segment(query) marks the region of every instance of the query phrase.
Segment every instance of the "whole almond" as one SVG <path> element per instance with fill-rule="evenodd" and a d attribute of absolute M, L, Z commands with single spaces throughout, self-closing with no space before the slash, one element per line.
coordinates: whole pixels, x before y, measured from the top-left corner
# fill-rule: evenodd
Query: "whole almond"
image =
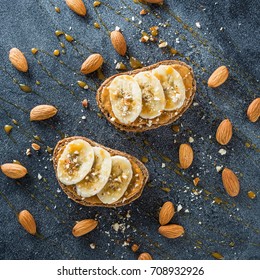
<path fill-rule="evenodd" d="M 251 122 L 256 122 L 258 119 L 260 115 L 260 97 L 255 99 L 254 99 L 249 106 L 247 110 L 247 114 L 248 118 Z"/>
<path fill-rule="evenodd" d="M 223 84 L 227 79 L 229 75 L 229 72 L 227 67 L 225 66 L 221 66 L 215 70 L 212 74 L 208 80 L 208 86 L 212 88 L 215 88 Z"/>
<path fill-rule="evenodd" d="M 91 73 L 95 71 L 99 68 L 100 68 L 103 63 L 103 58 L 100 54 L 96 53 L 89 56 L 82 65 L 81 68 L 81 73 L 86 74 L 87 74 Z"/>
<path fill-rule="evenodd" d="M 163 4 L 163 1 L 165 0 L 146 0 L 144 1 L 148 3 L 159 4 Z"/>
<path fill-rule="evenodd" d="M 53 106 L 51 105 L 38 105 L 31 110 L 30 115 L 30 120 L 33 121 L 39 121 L 48 119 L 56 115 L 58 110 Z"/>
<path fill-rule="evenodd" d="M 36 223 L 34 218 L 28 210 L 22 210 L 18 215 L 18 220 L 19 222 L 27 232 L 33 235 L 37 234 L 36 233 Z"/>
<path fill-rule="evenodd" d="M 14 179 L 19 179 L 23 177 L 27 174 L 27 169 L 23 166 L 21 164 L 11 163 L 6 163 L 2 165 L 1 164 L 1 169 L 4 174 L 8 177 Z"/>
<path fill-rule="evenodd" d="M 79 237 L 88 233 L 95 229 L 97 227 L 98 223 L 96 220 L 90 219 L 84 219 L 86 220 L 82 220 L 77 223 L 76 224 L 73 228 L 72 230 L 72 234 L 76 237 Z"/>
<path fill-rule="evenodd" d="M 194 157 L 192 148 L 191 147 L 189 144 L 181 144 L 179 150 L 179 159 L 180 165 L 182 169 L 186 169 L 189 168 L 193 161 L 193 157 Z"/>
<path fill-rule="evenodd" d="M 114 31 L 112 31 L 110 35 L 111 41 L 114 48 L 117 52 L 119 54 L 122 56 L 125 56 L 127 48 L 127 45 L 125 39 L 123 35 L 120 31 L 116 30 Z"/>
<path fill-rule="evenodd" d="M 222 170 L 222 179 L 223 185 L 227 193 L 232 197 L 234 197 L 238 195 L 240 190 L 240 185 L 237 177 L 233 172 L 233 171 L 227 168 L 224 168 L 223 172 Z"/>
<path fill-rule="evenodd" d="M 83 1 L 81 0 L 66 0 L 66 3 L 67 5 L 72 11 L 81 16 L 85 16 L 87 11 L 86 12 L 86 8 Z"/>
<path fill-rule="evenodd" d="M 177 238 L 183 235 L 184 233 L 184 228 L 182 226 L 174 224 L 172 224 L 168 225 L 160 226 L 158 231 L 159 231 L 160 234 L 167 238 Z"/>
<path fill-rule="evenodd" d="M 151 255 L 148 253 L 141 253 L 138 258 L 138 260 L 153 260 Z"/>
<path fill-rule="evenodd" d="M 216 135 L 216 139 L 219 144 L 223 145 L 227 145 L 231 139 L 232 137 L 232 124 L 229 119 L 224 119 L 220 124 L 217 129 Z"/>
<path fill-rule="evenodd" d="M 165 225 L 168 224 L 174 215 L 175 212 L 173 203 L 169 201 L 168 201 L 164 203 L 159 213 L 159 222 L 161 225 Z"/>
<path fill-rule="evenodd" d="M 23 72 L 27 72 L 28 70 L 28 64 L 26 59 L 23 53 L 17 48 L 12 48 L 9 52 L 9 59 L 13 66 L 19 71 Z"/>

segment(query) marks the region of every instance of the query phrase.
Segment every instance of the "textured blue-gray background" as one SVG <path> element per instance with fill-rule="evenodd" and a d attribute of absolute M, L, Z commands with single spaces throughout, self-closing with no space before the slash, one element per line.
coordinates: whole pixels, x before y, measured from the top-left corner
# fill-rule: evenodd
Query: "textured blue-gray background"
<path fill-rule="evenodd" d="M 1 164 L 17 159 L 28 168 L 29 175 L 17 182 L 0 175 L 0 259 L 136 259 L 139 253 L 148 252 L 156 259 L 212 259 L 212 252 L 219 252 L 226 259 L 260 259 L 259 244 L 259 123 L 250 123 L 246 117 L 246 110 L 251 101 L 259 95 L 259 1 L 245 0 L 196 1 L 166 0 L 164 6 L 146 6 L 129 0 L 111 1 L 103 0 L 100 7 L 94 8 L 93 1 L 85 1 L 89 13 L 84 19 L 71 12 L 63 1 L 47 0 L 29 1 L 2 0 L 0 11 L 0 79 L 1 83 L 0 106 L 0 144 Z M 179 59 L 191 65 L 194 69 L 198 85 L 195 103 L 176 124 L 180 126 L 180 132 L 174 133 L 171 125 L 141 134 L 129 134 L 118 131 L 105 120 L 97 115 L 99 111 L 95 101 L 95 91 L 101 82 L 95 73 L 86 77 L 79 74 L 79 70 L 83 60 L 93 52 L 100 52 L 105 60 L 103 71 L 106 78 L 116 73 L 115 62 L 123 61 L 129 68 L 129 59 L 120 57 L 111 46 L 107 30 L 112 31 L 117 25 L 121 28 L 128 44 L 128 54 L 137 58 L 147 65 L 166 59 Z M 54 175 L 50 156 L 46 151 L 47 146 L 54 147 L 63 136 L 83 135 L 107 146 L 125 151 L 139 158 L 146 157 L 150 160 L 146 164 L 150 174 L 150 181 L 139 199 L 130 205 L 118 209 L 87 208 L 70 201 L 60 189 Z M 159 208 L 168 199 L 180 209 L 171 222 L 184 225 L 186 232 L 184 237 L 174 240 L 166 239 L 157 233 Z M 241 184 L 241 191 L 238 197 L 230 198 L 222 188 L 221 174 L 216 171 L 216 166 L 227 166 L 236 172 Z M 214 139 L 217 126 L 223 118 L 229 118 L 233 124 L 234 134 L 230 143 L 224 149 L 228 152 L 221 156 L 218 151 L 222 148 Z M 148 33 L 151 26 L 159 26 L 159 39 L 166 41 L 180 53 L 173 57 L 169 52 L 159 49 L 156 43 L 143 44 L 139 41 L 142 29 Z M 36 104 L 54 104 L 59 110 L 58 115 L 51 120 L 35 123 L 29 122 L 29 112 Z M 193 146 L 195 157 L 192 167 L 184 172 L 178 168 L 178 149 L 180 144 L 189 141 L 189 136 L 194 139 Z M 29 73 L 23 75 L 13 68 L 8 59 L 8 52 L 11 47 L 18 47 L 28 57 Z M 209 89 L 205 84 L 211 72 L 221 64 L 230 68 L 230 76 L 226 83 L 217 89 Z M 18 223 L 16 214 L 23 209 L 28 209 L 35 217 L 40 237 L 30 236 Z M 76 238 L 72 236 L 71 230 L 76 221 L 87 218 L 96 218 L 99 222 L 99 227 L 86 236 Z M 41 137 L 41 151 L 28 157 L 25 153 L 34 140 L 35 134 Z M 55 30 L 61 30 L 73 36 L 75 41 L 69 44 L 63 36 L 55 37 Z M 12 124 L 12 118 L 18 121 L 9 136 L 3 131 L 4 124 Z M 33 93 L 25 93 L 18 88 L 21 82 L 33 88 Z M 77 84 L 78 80 L 86 81 L 90 85 L 90 90 L 82 90 Z M 57 58 L 52 54 L 55 49 L 62 50 L 60 42 L 65 44 L 64 52 Z M 81 101 L 85 98 L 89 99 L 90 108 L 82 110 Z M 141 246 L 137 253 L 133 253 L 130 248 L 133 242 Z M 254 191 L 257 195 L 254 201 L 248 198 L 247 191 Z M 199 186 L 194 187 L 192 181 L 195 176 L 200 178 Z M 144 8 L 151 12 L 143 17 L 138 14 Z M 39 52 L 33 56 L 30 48 L 38 48 Z M 101 29 L 94 28 L 94 22 L 100 23 Z M 60 7 L 60 13 L 55 12 L 55 6 Z M 119 231 L 115 230 L 119 223 Z"/>

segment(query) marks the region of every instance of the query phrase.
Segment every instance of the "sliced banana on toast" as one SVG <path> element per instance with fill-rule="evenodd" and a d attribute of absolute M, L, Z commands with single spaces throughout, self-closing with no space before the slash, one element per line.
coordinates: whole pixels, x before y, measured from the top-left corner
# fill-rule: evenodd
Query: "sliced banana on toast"
<path fill-rule="evenodd" d="M 196 87 L 196 83 L 192 68 L 184 62 L 173 60 L 165 60 L 149 66 L 127 72 L 123 74 L 119 73 L 105 80 L 98 90 L 96 98 L 99 107 L 104 114 L 108 121 L 121 130 L 132 132 L 141 132 L 172 123 L 178 119 L 188 109 L 192 102 L 195 95 Z M 139 105 L 135 108 L 133 107 L 135 103 Z M 133 80 L 137 81 L 134 84 Z"/>
<path fill-rule="evenodd" d="M 181 76 L 178 71 L 169 65 L 161 65 L 158 67 L 151 71 L 160 81 L 164 91 L 166 102 L 165 109 L 163 110 L 170 111 L 175 110 L 179 108 L 183 105 L 185 98 L 185 94 L 186 92 L 182 77 Z"/>
<path fill-rule="evenodd" d="M 65 148 L 61 156 L 58 161 L 57 168 L 57 174 L 59 179 L 62 183 L 66 185 L 70 185 L 75 184 L 83 180 L 83 179 L 90 171 L 94 161 L 94 152 L 92 146 L 87 142 L 80 139 L 75 140 L 70 142 Z"/>
<path fill-rule="evenodd" d="M 112 162 L 110 154 L 105 149 L 98 147 L 93 147 L 95 157 L 93 165 L 90 172 L 89 172 L 83 180 L 76 184 L 76 188 L 78 195 L 82 196 L 83 197 L 90 197 L 100 192 L 107 182 L 109 178 L 111 171 Z"/>
<path fill-rule="evenodd" d="M 53 162 L 56 176 L 61 187 L 68 196 L 78 203 L 88 206 L 94 206 L 115 207 L 127 204 L 138 198 L 141 194 L 144 187 L 148 179 L 148 172 L 144 165 L 136 158 L 125 153 L 107 148 L 84 137 L 76 136 L 61 140 L 55 147 L 53 155 Z"/>
<path fill-rule="evenodd" d="M 138 83 L 141 89 L 142 95 L 142 110 L 139 116 L 145 119 L 152 119 L 160 115 L 162 115 L 161 114 L 165 107 L 165 97 L 164 93 L 163 88 L 159 80 L 154 76 L 152 72 L 148 71 L 144 71 L 146 72 L 141 72 L 134 76 L 134 78 Z"/>
<path fill-rule="evenodd" d="M 120 156 L 113 156 L 112 159 L 112 168 L 109 180 L 108 181 L 104 188 L 97 194 L 98 198 L 104 203 L 106 204 L 110 204 L 116 201 L 122 197 L 126 190 L 132 178 L 133 174 L 132 167 L 130 162 L 126 157 Z"/>
<path fill-rule="evenodd" d="M 116 117 L 120 122 L 124 124 L 128 124 L 136 120 L 140 114 L 142 109 L 142 95 L 141 90 L 138 84 L 134 78 L 128 75 L 122 75 L 115 78 L 112 82 L 109 87 L 111 106 L 112 104 L 112 109 Z"/>

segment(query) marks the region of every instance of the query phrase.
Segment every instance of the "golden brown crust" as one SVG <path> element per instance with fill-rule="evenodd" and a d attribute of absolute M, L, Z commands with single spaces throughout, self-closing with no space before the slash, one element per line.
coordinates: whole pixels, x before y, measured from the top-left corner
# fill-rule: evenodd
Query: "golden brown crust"
<path fill-rule="evenodd" d="M 144 187 L 149 177 L 148 171 L 142 162 L 141 162 L 136 158 L 126 153 L 116 150 L 105 147 L 87 138 L 80 136 L 75 136 L 60 140 L 57 144 L 54 150 L 53 155 L 53 164 L 56 176 L 59 184 L 62 189 L 68 196 L 68 197 L 76 202 L 85 206 L 90 206 L 113 207 L 117 207 L 125 205 L 130 203 L 137 199 L 142 193 Z M 91 146 L 96 147 L 94 146 L 100 147 L 108 151 L 111 156 L 120 155 L 126 157 L 131 163 L 133 171 L 133 177 L 125 193 L 121 199 L 112 204 L 103 204 L 96 195 L 88 198 L 84 198 L 78 195 L 75 189 L 75 185 L 67 186 L 61 183 L 58 178 L 57 173 L 57 168 L 58 160 L 62 152 L 67 144 L 76 139 L 81 139 L 87 141 Z M 138 178 L 134 175 L 139 174 Z M 135 185 L 138 184 L 138 187 Z"/>
<path fill-rule="evenodd" d="M 157 63 L 143 68 L 127 72 L 117 74 L 110 77 L 104 81 L 97 91 L 96 99 L 98 106 L 109 122 L 119 129 L 129 132 L 142 132 L 148 130 L 157 128 L 161 126 L 170 124 L 172 123 L 182 116 L 184 112 L 188 109 L 192 102 L 196 91 L 196 83 L 193 72 L 192 68 L 190 66 L 183 62 L 175 60 L 165 60 Z M 175 111 L 170 112 L 165 110 L 159 117 L 152 120 L 148 120 L 138 117 L 136 121 L 128 125 L 123 124 L 118 121 L 113 114 L 108 96 L 107 88 L 114 78 L 121 75 L 134 75 L 140 72 L 148 71 L 156 68 L 161 65 L 172 65 L 181 75 L 183 79 L 186 90 L 186 98 L 183 106 L 179 109 Z M 111 122 L 111 118 L 116 119 Z"/>

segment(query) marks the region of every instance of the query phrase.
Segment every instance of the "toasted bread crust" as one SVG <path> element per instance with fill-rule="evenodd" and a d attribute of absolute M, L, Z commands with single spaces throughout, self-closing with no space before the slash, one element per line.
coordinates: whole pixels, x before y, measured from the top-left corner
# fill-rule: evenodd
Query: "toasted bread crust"
<path fill-rule="evenodd" d="M 97 91 L 96 99 L 98 106 L 109 122 L 113 124 L 117 128 L 129 132 L 142 132 L 144 131 L 158 128 L 158 127 L 170 124 L 174 122 L 183 115 L 183 114 L 189 107 L 192 103 L 196 90 L 196 83 L 193 71 L 191 67 L 185 63 L 180 61 L 174 60 L 165 60 L 149 66 L 134 70 L 117 74 L 110 77 L 104 81 Z M 189 91 L 189 95 L 186 99 L 184 105 L 179 109 L 175 111 L 171 112 L 164 111 L 162 114 L 166 115 L 171 114 L 164 122 L 157 123 L 155 119 L 151 120 L 146 120 L 146 125 L 134 126 L 132 124 L 128 125 L 123 124 L 116 121 L 110 121 L 113 116 L 113 112 L 106 109 L 104 105 L 102 100 L 102 96 L 103 90 L 107 88 L 114 78 L 121 75 L 134 75 L 140 72 L 148 71 L 156 68 L 161 65 L 178 65 L 182 67 L 187 67 L 189 74 L 192 78 L 192 85 L 190 89 L 186 89 L 186 91 Z M 144 120 L 140 117 L 136 120 L 140 119 Z"/>
<path fill-rule="evenodd" d="M 141 196 L 144 187 L 149 178 L 149 174 L 147 169 L 141 161 L 134 157 L 126 153 L 116 150 L 105 147 L 87 138 L 80 136 L 75 136 L 60 140 L 57 144 L 54 150 L 53 155 L 53 164 L 57 180 L 62 190 L 66 193 L 69 198 L 82 205 L 87 206 L 113 207 L 117 207 L 122 206 L 128 204 L 132 202 Z M 112 204 L 104 204 L 100 201 L 96 195 L 92 197 L 86 198 L 81 197 L 77 193 L 74 185 L 70 186 L 66 186 L 59 181 L 57 174 L 57 168 L 58 160 L 63 150 L 68 143 L 77 139 L 81 139 L 88 142 L 91 146 L 95 147 L 100 147 L 104 149 L 109 152 L 112 156 L 116 155 L 120 155 L 126 157 L 130 162 L 132 166 L 133 172 L 133 177 L 125 193 L 121 199 Z M 138 179 L 135 177 L 136 173 L 140 175 Z M 135 183 L 139 183 L 139 187 L 135 187 Z"/>

